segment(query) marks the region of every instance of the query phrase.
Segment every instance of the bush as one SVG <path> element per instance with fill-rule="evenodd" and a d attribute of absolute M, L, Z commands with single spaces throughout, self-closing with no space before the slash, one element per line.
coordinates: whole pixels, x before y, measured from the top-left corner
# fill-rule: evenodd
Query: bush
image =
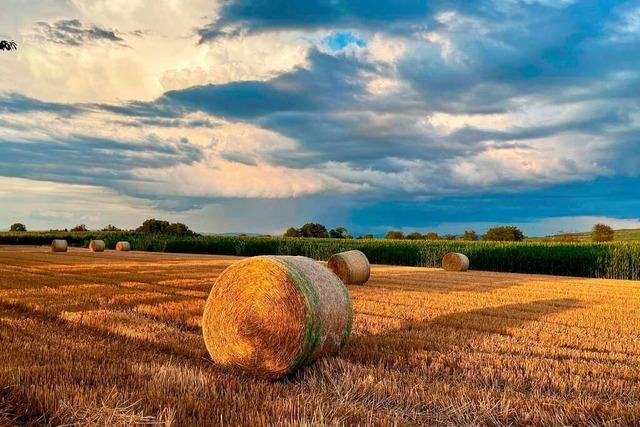
<path fill-rule="evenodd" d="M 177 236 L 196 236 L 197 234 L 190 230 L 189 227 L 182 223 L 175 223 L 171 224 L 167 221 L 153 219 L 149 219 L 144 221 L 142 225 L 135 230 L 137 233 L 150 234 L 161 234 Z"/>
<path fill-rule="evenodd" d="M 344 227 L 340 226 L 335 229 L 331 229 L 329 232 L 329 236 L 332 238 L 337 238 L 342 239 L 351 238 L 348 233 L 347 229 Z"/>
<path fill-rule="evenodd" d="M 463 235 L 462 238 L 462 240 L 469 241 L 476 241 L 478 240 L 478 236 L 475 230 L 466 230 Z"/>
<path fill-rule="evenodd" d="M 169 226 L 170 225 L 168 221 L 159 220 L 155 219 L 148 219 L 143 222 L 143 224 L 134 231 L 146 234 L 165 234 Z"/>
<path fill-rule="evenodd" d="M 392 230 L 388 231 L 384 238 L 387 239 L 404 239 L 404 233 L 401 231 L 397 231 Z"/>
<path fill-rule="evenodd" d="M 595 242 L 609 242 L 614 240 L 614 230 L 610 226 L 603 224 L 596 224 L 592 230 L 592 240 Z"/>
<path fill-rule="evenodd" d="M 300 230 L 302 237 L 323 238 L 328 238 L 329 234 L 325 226 L 321 224 L 317 223 L 307 223 L 302 226 Z"/>
<path fill-rule="evenodd" d="M 301 232 L 299 229 L 292 227 L 291 227 L 284 233 L 284 237 L 302 237 Z"/>
<path fill-rule="evenodd" d="M 166 234 L 176 236 L 193 236 L 197 234 L 189 229 L 189 227 L 182 223 L 173 223 L 168 226 L 165 232 Z"/>
<path fill-rule="evenodd" d="M 489 229 L 484 236 L 484 241 L 511 241 L 520 242 L 524 240 L 524 235 L 522 231 L 518 228 L 514 226 L 502 226 Z"/>
<path fill-rule="evenodd" d="M 123 231 L 117 227 L 110 224 L 108 225 L 102 229 L 102 231 L 109 232 L 114 232 Z"/>
<path fill-rule="evenodd" d="M 20 223 L 16 223 L 11 225 L 10 230 L 12 232 L 26 232 L 27 230 L 26 226 L 24 224 Z"/>

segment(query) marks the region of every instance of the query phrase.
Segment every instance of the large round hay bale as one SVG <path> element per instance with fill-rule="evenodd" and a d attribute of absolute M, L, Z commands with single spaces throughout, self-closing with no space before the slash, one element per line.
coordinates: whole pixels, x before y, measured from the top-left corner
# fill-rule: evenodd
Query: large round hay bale
<path fill-rule="evenodd" d="M 447 271 L 459 272 L 463 272 L 468 270 L 470 265 L 468 257 L 466 255 L 459 253 L 449 253 L 444 256 L 442 263 L 442 267 Z"/>
<path fill-rule="evenodd" d="M 93 252 L 104 252 L 106 246 L 104 241 L 102 240 L 91 240 L 89 244 L 89 249 Z"/>
<path fill-rule="evenodd" d="M 335 275 L 322 265 L 306 257 L 290 256 L 260 256 L 239 261 L 222 272 L 213 286 L 205 306 L 202 326 L 206 347 L 214 362 L 223 367 L 270 379 L 277 379 L 289 374 L 321 357 L 336 354 L 346 343 L 351 332 L 352 310 L 350 298 L 346 288 Z"/>
<path fill-rule="evenodd" d="M 334 255 L 329 259 L 328 264 L 329 269 L 333 271 L 345 284 L 364 284 L 369 280 L 370 274 L 370 265 L 368 259 L 361 251 L 355 250 L 343 252 Z"/>
<path fill-rule="evenodd" d="M 51 252 L 67 252 L 68 246 L 68 244 L 66 240 L 58 239 L 56 239 L 52 241 L 51 246 Z"/>
<path fill-rule="evenodd" d="M 120 241 L 119 243 L 118 241 L 115 247 L 116 251 L 130 251 L 130 243 L 127 241 Z"/>

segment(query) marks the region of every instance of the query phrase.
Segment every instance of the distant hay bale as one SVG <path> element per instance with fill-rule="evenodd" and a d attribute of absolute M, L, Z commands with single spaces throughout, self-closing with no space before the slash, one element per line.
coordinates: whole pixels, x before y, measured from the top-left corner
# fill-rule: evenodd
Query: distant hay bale
<path fill-rule="evenodd" d="M 67 252 L 68 246 L 68 244 L 66 240 L 56 239 L 52 241 L 51 246 L 51 252 Z"/>
<path fill-rule="evenodd" d="M 130 243 L 127 241 L 120 241 L 119 243 L 118 241 L 115 247 L 116 251 L 130 251 Z"/>
<path fill-rule="evenodd" d="M 334 355 L 345 345 L 351 332 L 352 318 L 351 300 L 344 284 L 324 266 L 306 257 L 292 256 L 260 256 L 242 260 L 228 267 L 217 279 L 206 302 L 202 324 L 205 344 L 214 362 L 222 367 L 269 379 L 277 379 L 289 374 L 321 357 Z"/>
<path fill-rule="evenodd" d="M 460 272 L 464 272 L 468 270 L 470 265 L 468 257 L 466 255 L 459 253 L 449 253 L 444 256 L 442 263 L 442 267 L 447 271 Z"/>
<path fill-rule="evenodd" d="M 355 250 L 343 252 L 334 255 L 329 259 L 328 264 L 329 269 L 333 271 L 345 284 L 364 284 L 369 280 L 370 274 L 370 265 L 368 259 L 361 251 Z"/>
<path fill-rule="evenodd" d="M 89 244 L 89 249 L 93 252 L 104 252 L 106 246 L 104 241 L 102 240 L 91 240 Z"/>

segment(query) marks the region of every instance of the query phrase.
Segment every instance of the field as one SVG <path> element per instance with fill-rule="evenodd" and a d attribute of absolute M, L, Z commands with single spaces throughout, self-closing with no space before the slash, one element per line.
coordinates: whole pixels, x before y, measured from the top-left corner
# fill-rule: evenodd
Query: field
<path fill-rule="evenodd" d="M 180 237 L 131 233 L 112 233 L 98 232 L 76 233 L 50 233 L 31 232 L 27 233 L 0 233 L 0 244 L 46 245 L 56 238 L 67 239 L 71 245 L 86 247 L 91 239 L 97 238 L 105 240 L 108 248 L 114 248 L 117 241 L 122 240 L 130 241 L 133 249 L 144 251 L 244 256 L 267 255 L 300 255 L 326 261 L 333 253 L 354 249 L 362 250 L 372 262 L 381 264 L 429 267 L 440 267 L 443 256 L 449 252 L 462 252 L 468 256 L 474 270 L 602 278 L 640 280 L 640 243 L 627 242 L 605 243 L 504 242 L 426 241 L 375 239 L 368 240 L 266 237 L 239 237 L 217 236 Z"/>
<path fill-rule="evenodd" d="M 621 229 L 619 230 L 615 230 L 614 235 L 614 241 L 628 241 L 626 242 L 635 241 L 640 241 L 640 229 Z M 583 242 L 587 242 L 591 241 L 591 232 L 581 232 L 577 233 L 570 233 L 564 234 L 573 240 Z"/>
<path fill-rule="evenodd" d="M 323 360 L 285 381 L 270 383 L 220 371 L 210 363 L 200 334 L 200 318 L 206 296 L 217 275 L 235 259 L 231 257 L 107 251 L 101 255 L 74 248 L 68 253 L 52 254 L 42 247 L 13 246 L 0 248 L 0 425 L 26 424 L 129 425 L 133 423 L 163 425 L 268 425 L 276 422 L 286 425 L 334 424 L 415 425 L 517 425 L 526 423 L 542 425 L 627 425 L 640 423 L 640 282 L 480 272 L 449 273 L 429 268 L 374 266 L 369 285 L 349 288 L 355 311 L 353 337 L 339 357 Z"/>

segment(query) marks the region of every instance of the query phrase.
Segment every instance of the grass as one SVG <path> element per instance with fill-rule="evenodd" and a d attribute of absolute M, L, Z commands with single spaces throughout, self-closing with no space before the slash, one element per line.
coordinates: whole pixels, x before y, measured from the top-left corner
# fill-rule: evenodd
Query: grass
<path fill-rule="evenodd" d="M 322 360 L 286 381 L 271 383 L 222 372 L 210 363 L 201 335 L 200 322 L 204 301 L 216 276 L 234 259 L 216 256 L 105 252 L 98 255 L 75 247 L 65 254 L 50 254 L 44 247 L 0 247 L 0 425 L 24 424 L 127 425 L 315 425 L 319 424 L 424 425 L 638 425 L 640 418 L 640 285 L 636 282 L 534 276 L 484 272 L 450 273 L 424 268 L 374 266 L 369 285 L 349 287 L 355 311 L 353 337 L 339 357 Z"/>
<path fill-rule="evenodd" d="M 218 236 L 180 237 L 149 235 L 134 233 L 8 233 L 0 234 L 0 244 L 49 244 L 53 238 L 66 238 L 71 245 L 86 247 L 91 239 L 97 238 L 105 240 L 107 248 L 114 248 L 118 240 L 131 241 L 132 249 L 159 252 L 252 256 L 259 255 L 301 255 L 320 260 L 327 260 L 331 255 L 345 250 L 358 249 L 365 253 L 371 262 L 382 264 L 431 267 L 440 267 L 443 256 L 449 252 L 461 252 L 469 257 L 472 270 L 477 270 L 601 278 L 640 280 L 640 243 L 627 242 L 605 243 L 508 242 L 421 241 L 377 239 L 373 240 L 313 239 L 274 237 L 238 237 Z"/>
<path fill-rule="evenodd" d="M 636 242 L 640 241 L 640 229 L 622 229 L 614 231 L 614 241 L 623 242 Z M 573 240 L 581 242 L 590 242 L 592 238 L 591 235 L 591 231 L 587 232 L 568 233 L 557 236 L 566 236 Z"/>

